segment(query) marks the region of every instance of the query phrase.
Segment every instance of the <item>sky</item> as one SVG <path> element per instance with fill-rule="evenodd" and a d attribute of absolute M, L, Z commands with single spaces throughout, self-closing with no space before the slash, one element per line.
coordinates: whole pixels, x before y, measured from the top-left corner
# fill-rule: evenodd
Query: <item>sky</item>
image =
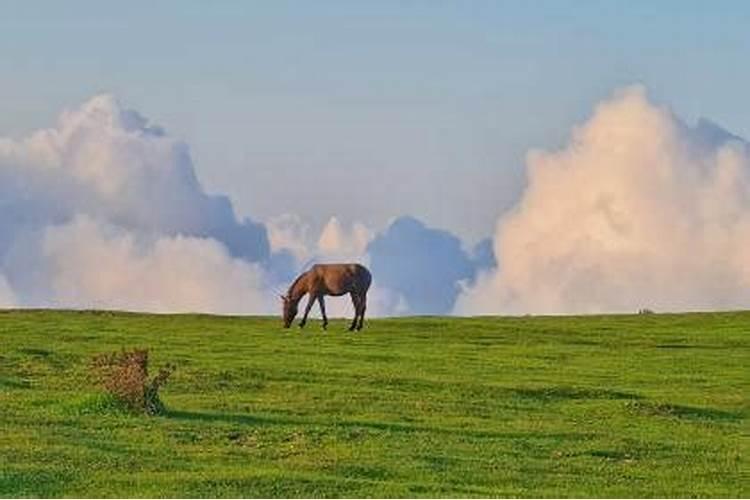
<path fill-rule="evenodd" d="M 648 1 L 511 1 L 128 2 L 120 5 L 89 1 L 0 1 L 0 306 L 108 307 L 145 310 L 267 313 L 293 276 L 313 262 L 355 259 L 373 269 L 372 314 L 472 314 L 631 311 L 643 307 L 671 310 L 741 307 L 750 300 L 742 250 L 750 239 L 750 120 L 747 108 L 750 5 L 746 2 Z M 695 252 L 683 260 L 682 247 Z"/>
<path fill-rule="evenodd" d="M 332 216 L 379 226 L 405 212 L 476 242 L 493 231 L 497 216 L 519 199 L 524 183 L 524 156 L 530 148 L 559 146 L 596 103 L 620 86 L 643 82 L 657 101 L 667 103 L 689 121 L 704 115 L 744 137 L 750 136 L 750 119 L 743 105 L 750 83 L 750 66 L 746 64 L 750 7 L 746 2 L 607 2 L 479 2 L 244 2 L 129 2 L 119 5 L 90 1 L 52 2 L 0 1 L 0 135 L 16 137 L 54 122 L 58 113 L 102 92 L 113 93 L 126 105 L 140 110 L 190 146 L 198 175 L 208 191 L 228 194 L 239 212 L 264 220 L 290 211 L 307 215 L 319 228 Z M 445 208 L 462 203 L 461 211 Z"/>

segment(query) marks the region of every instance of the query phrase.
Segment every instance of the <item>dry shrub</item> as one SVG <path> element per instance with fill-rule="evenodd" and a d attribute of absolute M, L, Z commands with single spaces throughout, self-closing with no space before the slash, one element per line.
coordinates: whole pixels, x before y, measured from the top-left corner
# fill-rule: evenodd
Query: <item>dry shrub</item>
<path fill-rule="evenodd" d="M 100 354 L 92 359 L 92 374 L 94 381 L 130 410 L 155 415 L 163 412 L 164 406 L 159 397 L 158 390 L 163 386 L 174 371 L 176 366 L 170 364 L 162 367 L 156 375 L 149 380 L 148 373 L 148 350 L 137 350 Z"/>

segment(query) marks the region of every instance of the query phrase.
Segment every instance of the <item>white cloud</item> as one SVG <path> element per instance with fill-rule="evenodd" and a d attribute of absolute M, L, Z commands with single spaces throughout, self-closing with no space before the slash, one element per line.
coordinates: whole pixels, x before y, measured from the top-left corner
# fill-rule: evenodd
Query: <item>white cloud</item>
<path fill-rule="evenodd" d="M 266 221 L 266 225 L 270 246 L 272 252 L 289 251 L 298 262 L 304 262 L 310 258 L 310 236 L 311 229 L 310 224 L 302 220 L 300 216 L 296 214 L 282 214 Z"/>
<path fill-rule="evenodd" d="M 129 309 L 161 312 L 198 311 L 221 313 L 265 313 L 277 311 L 276 294 L 305 263 L 349 260 L 367 263 L 366 247 L 373 234 L 362 224 L 343 225 L 333 216 L 315 239 L 307 222 L 290 213 L 270 220 L 267 226 L 237 220 L 227 197 L 206 194 L 196 177 L 187 146 L 169 136 L 138 113 L 124 108 L 110 95 L 101 95 L 60 116 L 57 126 L 38 131 L 19 141 L 0 137 L 0 305 Z M 404 297 L 375 284 L 370 293 L 369 315 L 382 315 L 406 311 Z M 351 306 L 347 298 L 329 300 L 332 315 L 351 315 Z"/>
<path fill-rule="evenodd" d="M 663 107 L 650 103 L 642 87 L 629 87 L 598 106 L 591 120 L 575 130 L 569 145 L 557 152 L 531 152 L 528 156 L 528 186 L 518 206 L 499 220 L 493 246 L 500 263 L 499 269 L 487 273 L 460 297 L 456 310 L 460 314 L 499 313 L 564 313 L 610 311 L 634 311 L 642 306 L 660 310 L 710 309 L 744 307 L 750 303 L 750 151 L 748 144 L 703 120 L 692 129 Z"/>
<path fill-rule="evenodd" d="M 518 206 L 500 219 L 491 247 L 484 241 L 469 253 L 452 233 L 427 227 L 412 217 L 398 217 L 379 233 L 359 223 L 343 224 L 332 216 L 317 238 L 307 222 L 295 214 L 276 217 L 265 226 L 247 219 L 238 220 L 227 197 L 206 194 L 195 175 L 188 148 L 134 111 L 123 109 L 111 96 L 99 96 L 61 116 L 58 125 L 20 140 L 0 139 L 0 304 L 75 307 L 110 307 L 157 311 L 266 312 L 278 309 L 273 292 L 284 288 L 301 266 L 316 262 L 357 261 L 369 266 L 374 276 L 369 315 L 415 314 L 632 311 L 642 307 L 664 310 L 746 307 L 750 299 L 750 270 L 746 256 L 750 241 L 750 147 L 742 140 L 703 120 L 689 128 L 668 110 L 649 102 L 643 89 L 636 87 L 621 91 L 598 107 L 592 118 L 574 131 L 570 144 L 558 152 L 531 152 L 528 156 L 528 186 Z M 331 314 L 351 315 L 348 299 L 330 299 Z"/>
<path fill-rule="evenodd" d="M 365 253 L 367 245 L 372 238 L 372 233 L 364 224 L 357 222 L 353 223 L 348 230 L 339 222 L 338 217 L 331 217 L 321 232 L 317 245 L 319 253 L 325 258 L 329 260 L 355 260 Z"/>
<path fill-rule="evenodd" d="M 101 95 L 62 115 L 56 127 L 35 132 L 23 140 L 0 138 L 0 270 L 5 276 L 0 282 L 0 301 L 26 305 L 62 307 L 104 307 L 161 311 L 268 312 L 263 283 L 269 276 L 255 263 L 267 261 L 269 250 L 265 227 L 248 220 L 238 221 L 227 197 L 206 194 L 197 179 L 186 144 L 174 139 L 134 111 L 122 108 L 112 96 Z"/>
<path fill-rule="evenodd" d="M 272 252 L 288 251 L 301 266 L 306 263 L 344 261 L 361 261 L 365 256 L 367 246 L 373 237 L 372 231 L 366 226 L 359 222 L 355 222 L 348 226 L 341 223 L 337 217 L 331 217 L 321 230 L 317 238 L 311 237 L 312 231 L 311 225 L 297 214 L 285 214 L 271 218 L 266 223 Z"/>
<path fill-rule="evenodd" d="M 80 216 L 65 225 L 49 226 L 36 235 L 34 249 L 20 248 L 12 252 L 9 264 L 16 272 L 20 290 L 27 299 L 26 305 L 83 308 L 123 309 L 162 312 L 201 311 L 219 313 L 264 313 L 270 310 L 269 298 L 263 292 L 263 273 L 259 265 L 231 257 L 223 245 L 212 239 L 179 236 L 145 239 L 121 228 L 98 222 L 86 216 Z M 35 270 L 30 276 L 27 269 Z"/>
<path fill-rule="evenodd" d="M 206 195 L 197 180 L 187 146 L 167 135 L 136 112 L 121 107 L 112 96 L 102 95 L 93 98 L 77 109 L 62 114 L 57 127 L 38 131 L 23 140 L 0 138 L 0 197 L 3 209 L 0 213 L 0 257 L 19 232 L 69 221 L 78 214 L 87 214 L 133 231 L 157 234 L 208 237 L 221 241 L 233 255 L 252 261 L 262 260 L 268 256 L 268 243 L 264 227 L 249 220 L 238 221 L 227 197 Z"/>

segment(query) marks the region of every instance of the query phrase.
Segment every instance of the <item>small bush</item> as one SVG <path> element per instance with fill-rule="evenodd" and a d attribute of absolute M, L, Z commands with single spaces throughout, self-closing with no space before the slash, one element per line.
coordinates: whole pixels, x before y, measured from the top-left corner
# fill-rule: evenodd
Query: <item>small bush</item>
<path fill-rule="evenodd" d="M 134 350 L 102 354 L 95 356 L 92 362 L 92 377 L 96 383 L 102 387 L 131 411 L 152 415 L 161 414 L 164 410 L 164 406 L 159 397 L 158 390 L 164 385 L 175 369 L 174 365 L 167 365 L 161 368 L 157 374 L 149 380 L 148 373 L 148 350 Z"/>

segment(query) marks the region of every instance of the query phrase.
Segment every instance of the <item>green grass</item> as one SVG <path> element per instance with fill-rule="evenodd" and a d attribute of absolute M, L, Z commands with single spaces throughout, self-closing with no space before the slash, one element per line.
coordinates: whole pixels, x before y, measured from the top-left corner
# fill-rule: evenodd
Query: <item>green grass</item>
<path fill-rule="evenodd" d="M 151 315 L 102 312 L 11 311 L 0 313 L 0 497 L 38 496 L 213 497 L 425 497 L 545 496 L 646 497 L 747 497 L 750 493 L 748 471 L 749 313 L 571 317 L 479 318 L 415 318 L 371 320 L 360 334 L 346 333 L 344 320 L 334 321 L 326 334 L 313 321 L 304 332 L 280 329 L 279 319 L 193 315 Z M 87 365 L 94 354 L 134 347 L 150 348 L 152 369 L 171 361 L 179 367 L 161 394 L 168 413 L 155 417 L 128 414 L 89 383 Z"/>

